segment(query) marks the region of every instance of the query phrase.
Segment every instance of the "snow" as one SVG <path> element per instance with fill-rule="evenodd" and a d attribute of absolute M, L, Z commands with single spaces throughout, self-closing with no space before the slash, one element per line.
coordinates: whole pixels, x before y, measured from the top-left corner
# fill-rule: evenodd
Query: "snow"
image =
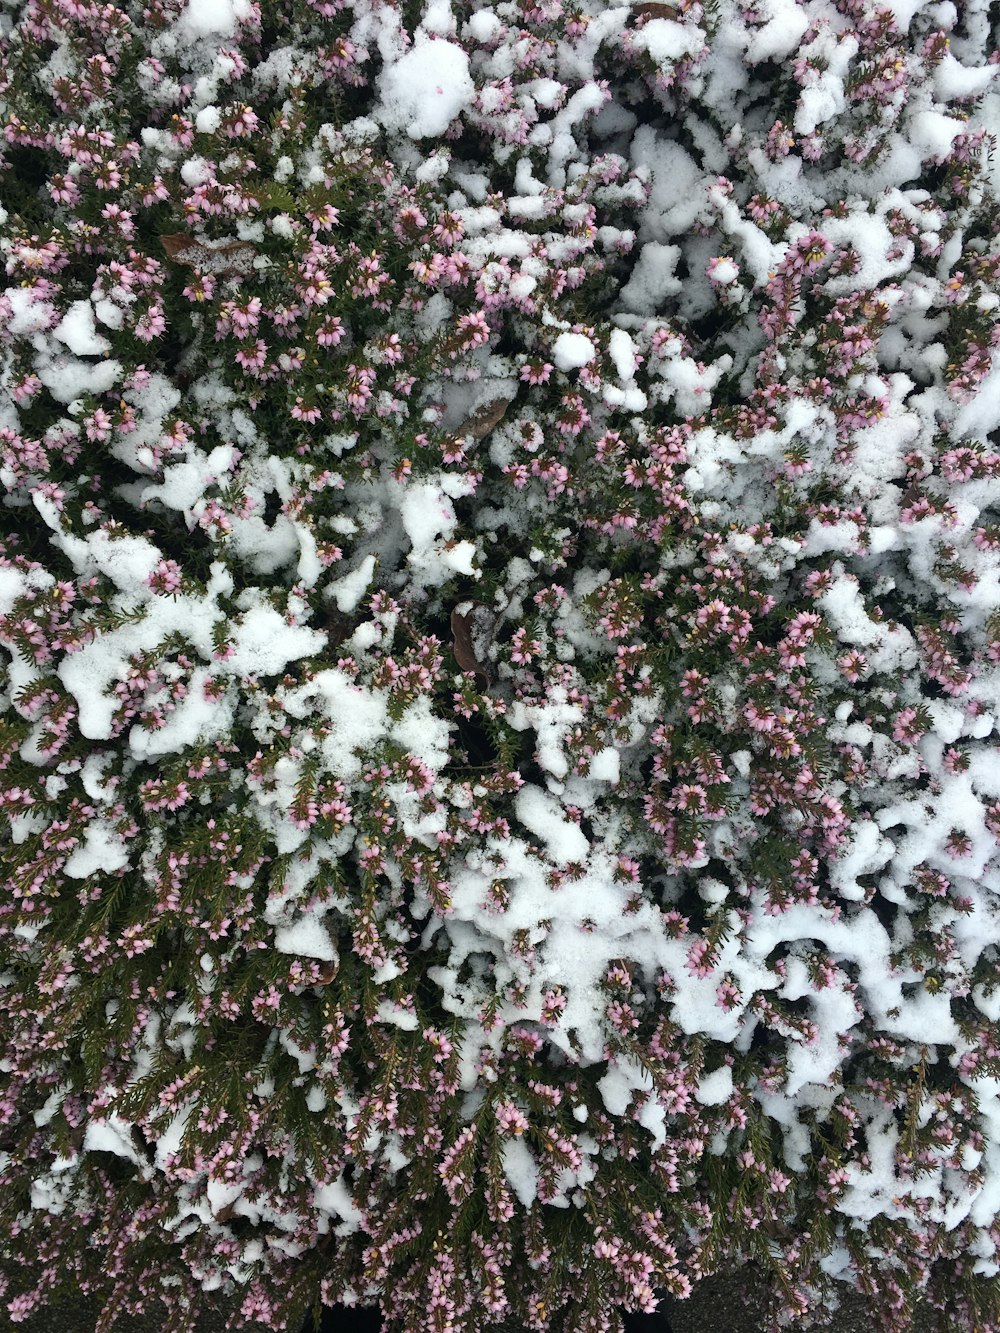
<path fill-rule="evenodd" d="M 695 1094 L 697 1101 L 703 1105 L 717 1105 L 725 1102 L 732 1096 L 734 1088 L 732 1069 L 727 1065 L 723 1065 L 709 1074 L 703 1075 L 699 1081 Z"/>
<path fill-rule="evenodd" d="M 466 33 L 476 41 L 485 45 L 496 38 L 502 27 L 502 23 L 498 16 L 487 9 L 483 9 L 471 15 L 466 24 Z"/>
<path fill-rule="evenodd" d="M 281 953 L 335 962 L 338 960 L 338 955 L 326 927 L 321 919 L 314 915 L 308 915 L 300 918 L 291 925 L 276 927 L 273 946 Z"/>
<path fill-rule="evenodd" d="M 31 1208 L 58 1216 L 64 1211 L 71 1192 L 72 1179 L 66 1176 L 61 1183 L 55 1175 L 55 1166 L 48 1176 L 40 1176 L 31 1182 L 30 1199 Z"/>
<path fill-rule="evenodd" d="M 679 22 L 668 18 L 652 18 L 633 34 L 631 39 L 633 46 L 648 53 L 651 58 L 657 62 L 676 61 L 695 53 L 704 45 L 705 35 L 702 29 L 692 24 Z"/>
<path fill-rule="evenodd" d="M 851 831 L 849 851 L 842 852 L 831 869 L 831 878 L 839 894 L 847 901 L 861 901 L 865 895 L 865 890 L 857 884 L 857 877 L 882 869 L 894 854 L 893 844 L 881 834 L 878 823 L 872 820 L 858 822 Z M 848 736 L 847 739 L 861 739 Z"/>
<path fill-rule="evenodd" d="M 458 574 L 476 575 L 473 563 L 477 548 L 468 540 L 456 541 L 454 537 L 458 522 L 452 500 L 464 491 L 464 483 L 456 488 L 442 476 L 437 481 L 411 484 L 399 499 L 399 510 L 404 530 L 412 546 L 407 560 L 418 585 L 437 586 Z M 447 494 L 449 487 L 455 495 Z"/>
<path fill-rule="evenodd" d="M 206 687 L 218 673 L 207 667 L 199 666 L 191 671 L 187 694 L 178 702 L 161 727 L 151 730 L 138 726 L 131 728 L 128 737 L 129 751 L 134 759 L 155 759 L 197 744 L 211 743 L 224 738 L 231 730 L 235 713 L 235 701 L 230 691 L 220 698 L 206 697 Z"/>
<path fill-rule="evenodd" d="M 218 107 L 214 105 L 209 105 L 202 108 L 195 118 L 195 127 L 199 133 L 212 133 L 218 128 L 222 121 L 222 115 Z"/>
<path fill-rule="evenodd" d="M 209 163 L 205 158 L 198 156 L 191 156 L 185 160 L 180 170 L 181 178 L 185 184 L 191 187 L 195 187 L 206 182 L 209 177 Z"/>
<path fill-rule="evenodd" d="M 481 572 L 475 567 L 474 562 L 477 552 L 476 545 L 470 541 L 466 540 L 447 544 L 441 553 L 441 561 L 443 565 L 456 573 L 475 578 L 481 577 Z"/>
<path fill-rule="evenodd" d="M 419 1026 L 419 1021 L 416 1014 L 403 1010 L 387 1001 L 381 1001 L 377 1013 L 379 1020 L 406 1031 L 416 1030 Z"/>
<path fill-rule="evenodd" d="M 569 769 L 563 743 L 568 729 L 582 720 L 583 712 L 577 704 L 569 702 L 566 691 L 557 686 L 551 691 L 547 700 L 529 704 L 520 700 L 516 701 L 508 713 L 508 722 L 518 731 L 530 728 L 536 732 L 536 750 L 540 767 L 558 779 L 565 778 Z"/>
<path fill-rule="evenodd" d="M 727 285 L 735 282 L 739 275 L 738 265 L 731 259 L 723 256 L 713 267 L 711 276 L 714 282 L 721 285 Z"/>
<path fill-rule="evenodd" d="M 652 1078 L 649 1071 L 630 1061 L 623 1060 L 611 1067 L 608 1071 L 597 1083 L 606 1110 L 613 1116 L 624 1116 L 635 1091 L 649 1091 L 653 1088 Z"/>
<path fill-rule="evenodd" d="M 55 306 L 41 298 L 35 289 L 10 287 L 4 292 L 4 298 L 9 304 L 12 312 L 5 322 L 6 331 L 10 334 L 20 336 L 27 336 L 50 327 L 56 314 Z"/>
<path fill-rule="evenodd" d="M 584 123 L 605 105 L 609 97 L 609 92 L 595 81 L 588 81 L 573 94 L 550 122 L 537 124 L 529 137 L 529 143 L 538 147 L 548 147 L 549 169 L 548 173 L 549 183 L 560 189 L 565 179 L 565 164 L 577 155 L 576 139 L 572 131 L 575 127 Z"/>
<path fill-rule="evenodd" d="M 254 10 L 252 0 L 188 0 L 186 8 L 177 20 L 177 30 L 182 36 L 191 38 L 210 37 L 230 38 L 235 34 L 238 23 L 249 18 Z"/>
<path fill-rule="evenodd" d="M 86 827 L 84 844 L 73 851 L 66 860 L 63 869 L 65 874 L 72 878 L 83 879 L 97 872 L 111 874 L 129 864 L 129 854 L 123 840 L 107 822 L 102 820 L 92 820 Z"/>
<path fill-rule="evenodd" d="M 800 94 L 793 124 L 796 132 L 802 135 L 809 135 L 821 124 L 836 115 L 845 106 L 841 81 L 837 77 L 822 79 L 817 85 L 804 88 Z"/>
<path fill-rule="evenodd" d="M 631 337 L 625 330 L 617 328 L 611 332 L 609 340 L 609 354 L 621 381 L 626 382 L 633 380 L 635 376 L 636 366 L 636 347 Z"/>
<path fill-rule="evenodd" d="M 756 223 L 744 217 L 733 201 L 719 185 L 715 184 L 708 187 L 706 193 L 719 212 L 719 224 L 724 232 L 739 242 L 742 253 L 742 260 L 749 269 L 756 285 L 764 287 L 770 279 L 770 274 L 778 267 L 785 245 L 773 243 Z"/>
<path fill-rule="evenodd" d="M 450 729 L 446 720 L 435 715 L 430 700 L 422 694 L 406 708 L 401 718 L 391 726 L 391 733 L 396 742 L 435 771 L 440 769 L 448 762 Z"/>
<path fill-rule="evenodd" d="M 520 822 L 544 842 L 547 853 L 557 864 L 564 865 L 576 861 L 584 862 L 590 849 L 590 845 L 578 825 L 563 817 L 560 804 L 554 796 L 531 784 L 525 784 L 515 796 L 515 811 Z"/>
<path fill-rule="evenodd" d="M 143 1166 L 147 1165 L 131 1140 L 129 1124 L 115 1114 L 106 1118 L 90 1120 L 87 1125 L 83 1145 L 84 1151 L 98 1151 L 111 1153 Z"/>
<path fill-rule="evenodd" d="M 469 72 L 469 57 L 461 47 L 451 41 L 430 39 L 419 30 L 413 47 L 387 64 L 379 77 L 379 89 L 382 101 L 378 119 L 390 130 L 403 131 L 413 140 L 436 137 L 443 134 L 454 119 L 471 104 L 476 90 Z"/>
<path fill-rule="evenodd" d="M 591 340 L 582 334 L 570 333 L 561 333 L 553 344 L 552 354 L 555 365 L 560 370 L 565 372 L 577 369 L 588 364 L 596 358 L 597 350 Z"/>
<path fill-rule="evenodd" d="M 50 1123 L 54 1115 L 65 1099 L 68 1087 L 60 1087 L 50 1093 L 42 1107 L 31 1114 L 36 1126 L 40 1128 Z M 10 1071 L 6 1068 L 5 1073 Z"/>
<path fill-rule="evenodd" d="M 991 368 L 977 387 L 970 401 L 963 405 L 957 413 L 952 428 L 956 439 L 977 439 L 986 442 L 991 434 L 1000 426 L 1000 357 L 994 352 Z"/>
<path fill-rule="evenodd" d="M 35 372 L 53 398 L 60 403 L 71 404 L 83 399 L 87 394 L 99 395 L 111 389 L 124 373 L 122 364 L 118 360 L 108 359 L 95 363 L 84 362 L 67 355 L 53 355 L 45 354 L 36 361 Z"/>
<path fill-rule="evenodd" d="M 326 646 L 326 639 L 321 631 L 302 626 L 289 625 L 276 609 L 266 605 L 259 605 L 250 609 L 236 622 L 234 635 L 231 641 L 232 651 L 226 661 L 228 671 L 242 674 L 267 675 L 280 674 L 291 661 L 318 653 Z"/>
<path fill-rule="evenodd" d="M 106 299 L 95 300 L 93 306 L 96 319 L 107 327 L 117 330 L 121 328 L 124 318 L 124 313 L 122 309 L 111 301 Z"/>
<path fill-rule="evenodd" d="M 501 1152 L 501 1158 L 505 1175 L 516 1197 L 525 1208 L 530 1208 L 537 1196 L 538 1169 L 528 1147 L 521 1138 L 517 1137 L 504 1142 Z"/>
<path fill-rule="evenodd" d="M 618 750 L 610 747 L 606 747 L 594 754 L 590 761 L 588 775 L 590 779 L 616 784 L 620 779 L 621 756 Z"/>
<path fill-rule="evenodd" d="M 634 314 L 652 315 L 661 308 L 669 297 L 674 296 L 681 291 L 681 280 L 675 276 L 675 268 L 681 257 L 681 250 L 679 246 L 650 241 L 642 246 L 639 257 L 628 282 L 623 288 L 620 295 L 625 308 Z"/>
<path fill-rule="evenodd" d="M 349 613 L 355 610 L 371 583 L 376 568 L 376 556 L 369 555 L 364 558 L 356 569 L 338 579 L 330 586 L 339 611 L 343 613 Z"/>
<path fill-rule="evenodd" d="M 27 585 L 24 575 L 18 570 L 13 567 L 0 565 L 0 617 L 9 614 L 18 598 L 23 595 Z"/>
<path fill-rule="evenodd" d="M 146 601 L 142 618 L 95 637 L 78 652 L 64 658 L 59 667 L 59 676 L 78 704 L 80 732 L 91 739 L 108 738 L 117 701 L 107 694 L 108 687 L 127 676 L 129 655 L 152 650 L 167 634 L 182 633 L 208 661 L 213 658 L 212 627 L 221 615 L 215 598 L 232 584 L 221 566 L 215 566 L 205 597 L 154 597 Z M 275 608 L 263 604 L 251 607 L 233 622 L 229 656 L 208 669 L 195 667 L 192 683 L 202 687 L 210 675 L 223 676 L 282 674 L 289 662 L 321 652 L 327 642 L 324 633 L 304 626 L 288 624 Z M 165 753 L 175 744 L 189 744 L 199 737 L 215 739 L 231 725 L 232 701 L 206 699 L 203 690 L 191 688 L 160 730 L 149 734 L 136 726 L 129 735 L 137 757 Z M 141 544 L 132 548 L 133 562 L 115 571 L 126 587 L 142 568 L 149 554 Z"/>
<path fill-rule="evenodd" d="M 934 88 L 937 98 L 943 102 L 962 97 L 978 97 L 993 85 L 1000 72 L 995 64 L 971 69 L 959 62 L 951 51 L 946 51 L 936 66 L 934 72 Z"/>
<path fill-rule="evenodd" d="M 53 336 L 66 344 L 76 356 L 103 355 L 112 349 L 110 342 L 96 331 L 94 307 L 89 300 L 79 300 L 72 303 L 67 312 L 53 331 Z"/>
<path fill-rule="evenodd" d="M 865 608 L 857 578 L 842 573 L 836 574 L 828 591 L 823 594 L 819 601 L 839 639 L 843 644 L 864 647 L 870 663 L 877 669 L 889 672 L 913 668 L 917 659 L 916 645 L 908 630 L 901 627 L 891 628 L 885 623 L 873 621 Z M 834 570 L 842 567 L 835 565 Z"/>
<path fill-rule="evenodd" d="M 388 724 L 385 692 L 366 690 L 356 685 L 348 674 L 336 667 L 315 673 L 307 683 L 286 692 L 284 702 L 285 711 L 293 718 L 305 716 L 307 710 L 318 709 L 332 722 L 332 733 L 323 743 L 323 757 L 331 773 L 346 779 L 353 778 L 361 769 L 361 759 L 354 751 L 366 749 L 384 735 Z"/>
<path fill-rule="evenodd" d="M 766 0 L 761 7 L 762 14 L 768 14 L 767 21 L 760 26 L 753 29 L 746 51 L 746 59 L 752 65 L 768 60 L 784 58 L 796 49 L 809 26 L 808 11 L 793 0 Z"/>
<path fill-rule="evenodd" d="M 910 113 L 907 123 L 908 140 L 924 159 L 940 160 L 947 155 L 956 136 L 966 131 L 965 122 L 934 109 L 922 109 Z"/>
<path fill-rule="evenodd" d="M 60 527 L 56 511 L 49 500 L 37 493 L 33 498 L 36 508 L 49 525 L 58 533 L 57 542 L 70 556 L 81 574 L 101 573 L 130 598 L 142 602 L 149 601 L 154 595 L 146 581 L 161 559 L 161 553 L 148 539 L 124 534 L 110 534 L 103 530 L 94 531 L 83 541 L 59 533 Z"/>
<path fill-rule="evenodd" d="M 115 680 L 124 678 L 128 671 L 127 658 L 134 653 L 152 650 L 160 640 L 163 633 L 181 629 L 182 616 L 165 608 L 161 614 L 96 637 L 80 651 L 64 659 L 59 665 L 58 673 L 67 691 L 75 698 L 79 712 L 78 724 L 82 735 L 90 739 L 105 739 L 111 736 L 116 701 L 105 693 Z"/>

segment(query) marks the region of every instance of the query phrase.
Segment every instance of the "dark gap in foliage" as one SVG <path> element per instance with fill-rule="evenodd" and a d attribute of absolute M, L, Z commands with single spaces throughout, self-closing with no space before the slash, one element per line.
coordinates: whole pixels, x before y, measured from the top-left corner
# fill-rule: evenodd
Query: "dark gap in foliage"
<path fill-rule="evenodd" d="M 457 770 L 462 770 L 468 767 L 475 769 L 492 767 L 496 760 L 496 754 L 487 729 L 476 715 L 466 718 L 457 714 L 453 720 L 452 745 L 452 762 Z"/>

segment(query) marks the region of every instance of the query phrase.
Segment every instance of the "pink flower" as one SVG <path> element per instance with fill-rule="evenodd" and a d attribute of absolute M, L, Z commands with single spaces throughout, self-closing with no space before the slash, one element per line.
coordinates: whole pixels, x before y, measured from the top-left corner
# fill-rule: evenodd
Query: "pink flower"
<path fill-rule="evenodd" d="M 535 362 L 529 361 L 521 367 L 519 374 L 521 381 L 533 385 L 543 384 L 548 381 L 554 368 L 553 364 L 546 362 Z"/>
<path fill-rule="evenodd" d="M 741 991 L 733 979 L 727 977 L 716 990 L 716 1004 L 728 1013 L 739 1007 L 741 1000 Z"/>
<path fill-rule="evenodd" d="M 498 1127 L 501 1133 L 515 1137 L 522 1135 L 529 1127 L 529 1121 L 522 1111 L 511 1102 L 502 1102 L 496 1107 L 495 1114 Z"/>
<path fill-rule="evenodd" d="M 143 342 L 152 342 L 154 338 L 158 337 L 166 330 L 167 322 L 162 307 L 153 303 L 140 318 L 134 329 L 135 335 Z"/>
<path fill-rule="evenodd" d="M 111 433 L 111 419 L 103 408 L 98 407 L 85 421 L 85 432 L 88 440 L 103 442 L 109 438 Z"/>
<path fill-rule="evenodd" d="M 520 664 L 526 664 L 541 651 L 541 644 L 536 640 L 527 638 L 527 631 L 522 625 L 515 633 L 512 643 L 511 657 L 514 662 Z"/>
<path fill-rule="evenodd" d="M 703 978 L 711 975 L 714 969 L 714 962 L 711 958 L 709 941 L 703 937 L 698 937 L 688 949 L 685 969 L 695 977 Z"/>
<path fill-rule="evenodd" d="M 247 370 L 259 370 L 265 363 L 268 352 L 267 344 L 262 339 L 257 339 L 255 343 L 239 349 L 235 355 L 235 361 Z"/>
<path fill-rule="evenodd" d="M 246 137 L 255 132 L 260 124 L 259 118 L 249 106 L 244 105 L 236 115 L 224 122 L 224 134 L 231 139 Z"/>
<path fill-rule="evenodd" d="M 343 340 L 345 333 L 343 322 L 338 316 L 327 316 L 324 320 L 316 334 L 317 343 L 321 346 L 336 346 Z"/>
<path fill-rule="evenodd" d="M 30 401 L 42 387 L 42 383 L 38 376 L 32 373 L 27 373 L 11 387 L 13 394 L 18 405 L 22 405 Z"/>
<path fill-rule="evenodd" d="M 289 410 L 292 418 L 311 424 L 321 419 L 322 414 L 319 408 L 314 405 L 305 406 L 302 397 L 297 395 L 294 406 Z"/>

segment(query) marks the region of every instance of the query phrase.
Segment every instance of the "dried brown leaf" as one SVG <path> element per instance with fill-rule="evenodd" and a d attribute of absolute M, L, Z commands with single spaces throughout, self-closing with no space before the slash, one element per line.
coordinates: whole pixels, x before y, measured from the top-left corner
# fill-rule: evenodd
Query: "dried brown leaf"
<path fill-rule="evenodd" d="M 462 603 L 451 611 L 451 626 L 453 637 L 452 647 L 457 663 L 462 671 L 473 672 L 489 681 L 491 674 L 489 663 L 480 658 L 475 641 L 486 642 L 492 630 L 493 614 L 484 602 Z M 470 606 L 466 613 L 460 610 L 460 606 Z M 483 623 L 485 617 L 489 618 L 488 626 Z"/>
<path fill-rule="evenodd" d="M 663 19 L 676 20 L 678 16 L 678 10 L 670 5 L 651 1 L 632 6 L 632 13 L 636 18 L 649 19 Z"/>
<path fill-rule="evenodd" d="M 453 638 L 452 647 L 457 662 L 462 671 L 477 672 L 481 670 L 472 645 L 470 622 L 470 615 L 462 615 L 457 607 L 451 611 L 451 626 Z"/>
<path fill-rule="evenodd" d="M 238 239 L 213 243 L 205 242 L 186 233 L 163 234 L 160 239 L 168 258 L 202 272 L 234 275 L 244 273 L 251 267 L 257 252 L 254 246 Z"/>
<path fill-rule="evenodd" d="M 480 441 L 490 434 L 503 418 L 514 399 L 500 397 L 485 403 L 468 416 L 457 429 L 456 433 L 459 438 L 471 435 L 476 441 Z"/>
<path fill-rule="evenodd" d="M 191 262 L 188 260 L 182 260 L 180 255 L 195 248 L 197 243 L 188 233 L 162 234 L 160 240 L 167 255 L 170 259 L 180 262 Z"/>

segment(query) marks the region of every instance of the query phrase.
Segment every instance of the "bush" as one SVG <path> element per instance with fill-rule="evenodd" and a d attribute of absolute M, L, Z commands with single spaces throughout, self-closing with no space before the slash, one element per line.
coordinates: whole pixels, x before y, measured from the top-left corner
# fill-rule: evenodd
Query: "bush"
<path fill-rule="evenodd" d="M 1000 321 L 998 13 L 987 3 L 766 0 L 588 5 L 352 0 L 5 0 L 0 16 L 2 330 L 0 634 L 4 852 L 0 1208 L 7 1259 L 36 1264 L 37 1288 L 7 1305 L 15 1324 L 61 1285 L 102 1294 L 105 1318 L 161 1300 L 177 1333 L 192 1327 L 203 1291 L 241 1290 L 242 1324 L 284 1329 L 321 1301 L 378 1302 L 400 1333 L 471 1333 L 504 1326 L 597 1333 L 721 1267 L 750 1259 L 770 1276 L 773 1327 L 821 1321 L 841 1290 L 860 1289 L 890 1333 L 925 1299 L 963 1331 L 1000 1319 L 999 768 L 995 735 L 1000 685 Z"/>

